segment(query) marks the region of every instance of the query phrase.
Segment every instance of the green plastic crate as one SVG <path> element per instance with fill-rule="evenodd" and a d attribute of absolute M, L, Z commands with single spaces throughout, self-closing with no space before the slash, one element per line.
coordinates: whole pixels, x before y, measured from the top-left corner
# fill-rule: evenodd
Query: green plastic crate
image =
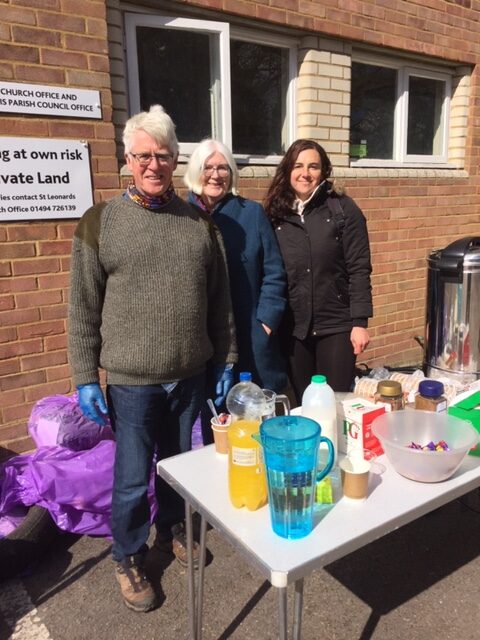
<path fill-rule="evenodd" d="M 469 396 L 454 406 L 450 406 L 447 411 L 449 414 L 470 422 L 475 429 L 480 433 L 480 391 L 478 391 Z M 480 443 L 468 452 L 472 455 L 480 456 Z"/>

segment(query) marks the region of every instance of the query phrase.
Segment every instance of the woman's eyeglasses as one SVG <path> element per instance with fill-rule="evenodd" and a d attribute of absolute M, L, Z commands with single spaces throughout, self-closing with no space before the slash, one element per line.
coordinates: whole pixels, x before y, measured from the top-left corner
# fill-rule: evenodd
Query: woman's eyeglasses
<path fill-rule="evenodd" d="M 172 154 L 156 153 L 152 154 L 144 153 L 130 153 L 131 156 L 135 158 L 140 165 L 145 167 L 149 165 L 152 159 L 155 158 L 159 165 L 163 165 L 167 164 L 172 160 L 173 156 Z"/>
<path fill-rule="evenodd" d="M 216 172 L 220 178 L 224 178 L 230 175 L 231 170 L 228 165 L 220 165 L 216 166 L 206 165 L 203 170 L 203 175 L 208 178 L 212 176 Z"/>

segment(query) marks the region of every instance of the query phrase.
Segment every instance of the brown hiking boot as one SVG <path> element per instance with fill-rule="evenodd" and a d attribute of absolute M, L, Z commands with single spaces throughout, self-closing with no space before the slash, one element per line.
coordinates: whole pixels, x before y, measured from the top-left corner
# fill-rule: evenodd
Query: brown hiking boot
<path fill-rule="evenodd" d="M 185 568 L 188 566 L 188 558 L 186 534 L 183 524 L 179 524 L 172 528 L 173 538 L 167 541 L 162 540 L 157 536 L 154 543 L 155 548 L 164 553 L 173 554 L 181 566 Z M 200 549 L 199 545 L 194 539 L 193 544 L 193 563 L 194 569 L 197 569 L 199 565 Z"/>
<path fill-rule="evenodd" d="M 126 557 L 122 562 L 117 563 L 115 572 L 118 583 L 119 582 L 123 598 L 126 606 L 135 611 L 142 612 L 146 612 L 155 608 L 158 604 L 155 592 L 146 577 L 143 564 L 143 557 L 139 554 Z"/>

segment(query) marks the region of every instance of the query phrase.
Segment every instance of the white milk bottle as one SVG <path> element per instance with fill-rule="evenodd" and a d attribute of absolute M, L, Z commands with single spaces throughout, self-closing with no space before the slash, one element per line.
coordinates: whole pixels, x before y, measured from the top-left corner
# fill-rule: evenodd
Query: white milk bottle
<path fill-rule="evenodd" d="M 329 438 L 332 442 L 334 446 L 335 457 L 334 464 L 337 464 L 337 434 L 336 403 L 333 389 L 328 384 L 324 375 L 315 375 L 311 378 L 311 382 L 306 388 L 302 397 L 302 415 L 312 419 L 319 423 L 321 427 L 321 435 Z M 322 459 L 323 448 L 327 449 L 326 445 L 322 444 L 320 448 L 320 458 Z"/>

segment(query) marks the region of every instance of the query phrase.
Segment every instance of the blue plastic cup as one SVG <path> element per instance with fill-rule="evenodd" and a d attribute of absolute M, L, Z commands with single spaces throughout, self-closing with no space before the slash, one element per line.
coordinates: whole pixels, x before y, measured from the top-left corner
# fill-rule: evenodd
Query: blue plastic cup
<path fill-rule="evenodd" d="M 334 460 L 334 447 L 331 440 L 321 436 L 321 426 L 313 420 L 302 416 L 279 416 L 265 420 L 260 427 L 260 439 L 263 449 L 267 478 L 270 511 L 272 526 L 275 533 L 284 538 L 297 539 L 307 535 L 313 530 L 313 511 L 315 499 L 316 483 L 331 471 Z M 328 459 L 323 470 L 317 470 L 319 445 L 324 441 L 328 447 Z"/>

